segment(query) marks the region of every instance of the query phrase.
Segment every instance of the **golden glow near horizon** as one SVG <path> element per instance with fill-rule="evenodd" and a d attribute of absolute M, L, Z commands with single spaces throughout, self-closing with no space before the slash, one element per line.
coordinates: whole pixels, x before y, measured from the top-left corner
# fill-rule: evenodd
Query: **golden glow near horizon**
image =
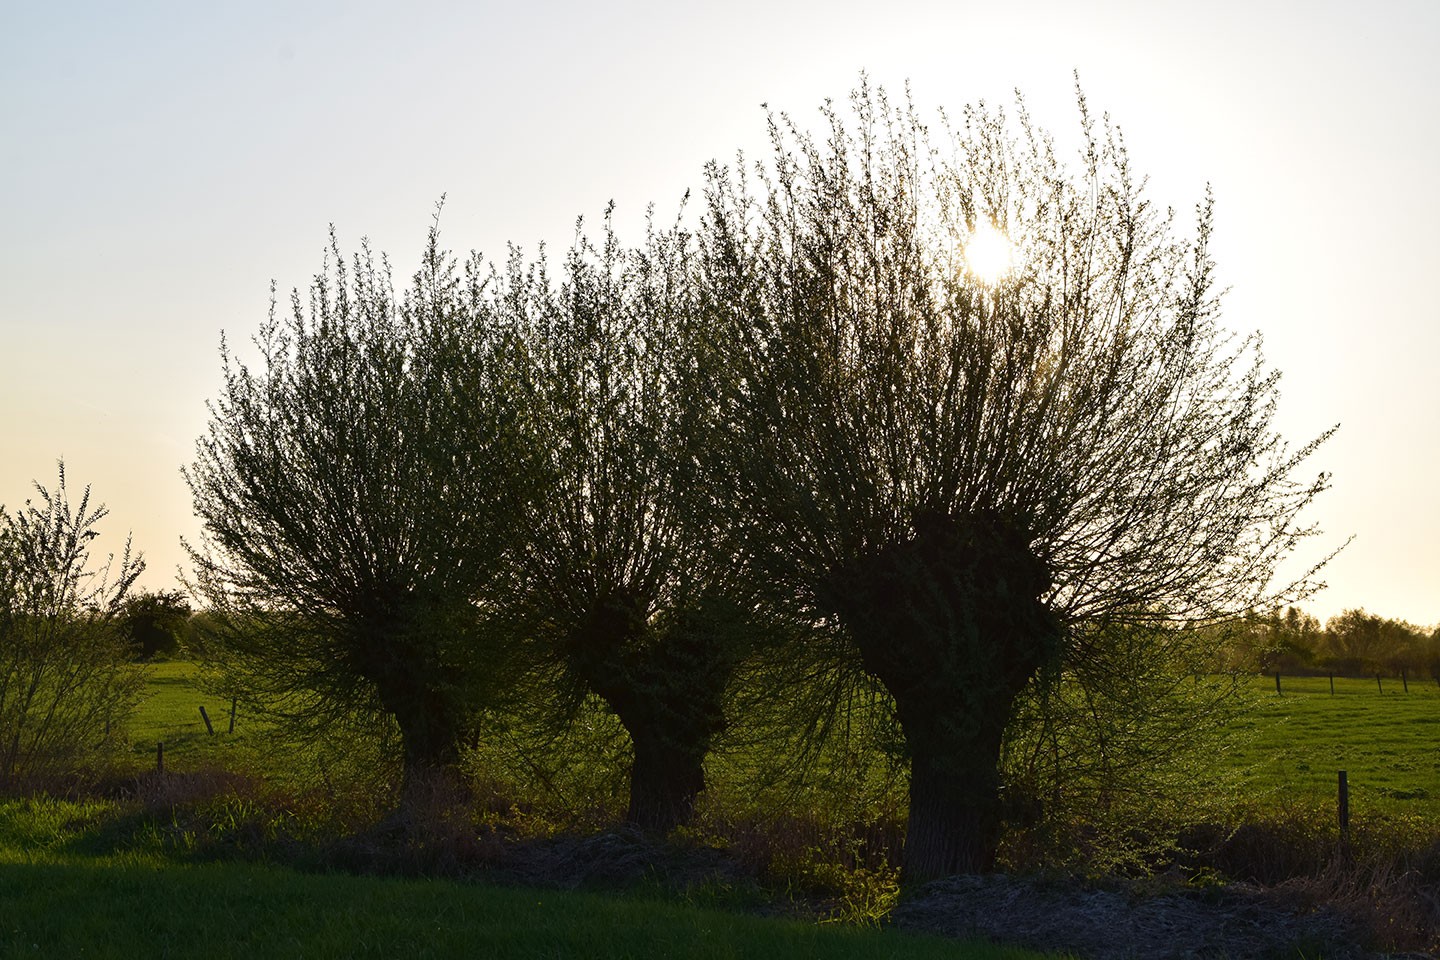
<path fill-rule="evenodd" d="M 1006 235 L 988 222 L 979 222 L 963 247 L 967 272 L 983 284 L 994 285 L 1010 274 L 1014 265 L 1014 246 Z"/>

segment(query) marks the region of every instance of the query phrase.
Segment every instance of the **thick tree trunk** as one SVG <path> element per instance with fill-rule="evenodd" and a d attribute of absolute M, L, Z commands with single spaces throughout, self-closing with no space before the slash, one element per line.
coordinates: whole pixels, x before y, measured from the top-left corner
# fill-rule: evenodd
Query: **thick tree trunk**
<path fill-rule="evenodd" d="M 901 879 L 908 884 L 954 874 L 992 870 L 1001 829 L 999 760 L 1004 732 L 1019 692 L 1056 651 L 1060 631 L 1040 599 L 1050 583 L 1044 567 L 1031 553 L 1025 534 L 997 517 L 921 517 L 914 538 L 878 549 L 836 579 L 832 601 L 857 642 L 865 666 L 892 694 L 911 759 L 911 806 Z"/>
<path fill-rule="evenodd" d="M 461 729 L 442 705 L 420 703 L 412 710 L 397 714 L 403 746 L 402 808 L 417 804 L 424 805 L 453 798 L 459 789 L 460 779 L 458 768 Z"/>
<path fill-rule="evenodd" d="M 454 803 L 459 797 L 461 780 L 458 767 L 464 720 L 463 708 L 431 671 L 423 670 L 416 665 L 397 662 L 377 685 L 382 705 L 395 720 L 401 739 L 402 778 L 400 804 L 402 814 L 441 803 Z"/>
<path fill-rule="evenodd" d="M 724 727 L 723 698 L 733 671 L 734 648 L 720 614 L 712 610 L 670 616 L 666 630 L 658 633 L 642 613 L 643 603 L 620 591 L 599 604 L 571 639 L 568 661 L 587 686 L 610 706 L 630 735 L 634 750 L 627 821 L 644 829 L 662 833 L 689 822 L 704 782 L 703 763 L 714 737 Z"/>
<path fill-rule="evenodd" d="M 698 796 L 705 786 L 703 763 L 709 743 L 674 744 L 659 731 L 643 728 L 630 730 L 634 747 L 634 756 L 630 780 L 630 797 L 626 821 L 647 830 L 662 834 L 691 821 Z"/>
<path fill-rule="evenodd" d="M 954 730 L 955 711 L 952 704 L 911 704 L 901 714 L 924 718 L 903 724 L 912 755 L 909 812 L 902 868 L 901 882 L 908 885 L 955 874 L 985 873 L 993 869 L 1002 825 L 998 763 L 1004 730 L 1003 720 L 970 724 L 969 736 L 946 736 L 937 729 L 936 719 Z M 1001 704 L 999 696 L 990 705 L 989 718 L 1009 717 L 1013 696 Z"/>
<path fill-rule="evenodd" d="M 700 684 L 700 677 L 661 670 L 635 668 L 594 689 L 610 705 L 631 737 L 633 752 L 627 822 L 656 833 L 665 833 L 690 822 L 699 793 L 705 788 L 703 764 L 714 736 L 723 726 L 721 700 L 726 683 L 713 677 Z"/>

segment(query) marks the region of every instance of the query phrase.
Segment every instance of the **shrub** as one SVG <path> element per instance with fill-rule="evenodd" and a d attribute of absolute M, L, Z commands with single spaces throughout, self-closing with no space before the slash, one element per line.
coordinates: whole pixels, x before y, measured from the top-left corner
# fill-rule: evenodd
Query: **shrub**
<path fill-rule="evenodd" d="M 66 781 L 84 769 L 86 762 L 115 744 L 124 719 L 137 702 L 144 677 L 127 663 L 129 649 L 119 629 L 119 616 L 126 593 L 143 568 L 143 559 L 132 553 L 128 539 L 122 557 L 109 556 L 97 571 L 91 569 L 90 542 L 98 536 L 94 526 L 108 513 L 103 505 L 91 506 L 89 487 L 73 507 L 68 496 L 63 462 L 55 490 L 35 484 L 37 497 L 12 513 L 0 506 L 0 790 L 8 791 Z"/>

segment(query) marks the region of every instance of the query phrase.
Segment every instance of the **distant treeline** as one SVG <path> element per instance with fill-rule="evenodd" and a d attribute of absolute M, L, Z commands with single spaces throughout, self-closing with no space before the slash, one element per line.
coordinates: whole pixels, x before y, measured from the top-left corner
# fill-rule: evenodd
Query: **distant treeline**
<path fill-rule="evenodd" d="M 1332 674 L 1344 676 L 1372 676 L 1376 674 L 1440 677 L 1440 626 L 1426 627 L 1369 613 L 1363 609 L 1348 610 L 1324 622 L 1294 606 L 1251 615 L 1227 630 L 1228 642 L 1219 645 L 1224 652 L 1224 668 L 1265 672 Z M 202 643 L 207 612 L 193 611 L 182 594 L 163 592 L 142 592 L 127 599 L 121 621 L 137 657 L 188 655 Z"/>
<path fill-rule="evenodd" d="M 1231 668 L 1290 673 L 1331 673 L 1347 677 L 1380 674 L 1440 677 L 1440 626 L 1425 627 L 1355 609 L 1347 610 L 1325 622 L 1295 607 L 1250 616 L 1238 626 L 1228 647 Z"/>

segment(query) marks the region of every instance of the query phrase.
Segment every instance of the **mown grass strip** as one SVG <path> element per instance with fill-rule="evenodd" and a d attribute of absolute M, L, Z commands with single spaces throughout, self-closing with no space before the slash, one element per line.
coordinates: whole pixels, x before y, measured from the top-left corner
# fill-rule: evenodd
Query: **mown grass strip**
<path fill-rule="evenodd" d="M 847 929 L 725 913 L 689 906 L 588 894 L 492 887 L 446 881 L 301 874 L 287 869 L 249 865 L 103 865 L 76 861 L 0 864 L 0 955 L 20 957 L 130 957 L 283 958 L 404 957 L 408 959 L 464 957 L 527 958 L 767 957 L 1028 960 L 1041 955 L 1024 951 L 876 930 Z"/>

